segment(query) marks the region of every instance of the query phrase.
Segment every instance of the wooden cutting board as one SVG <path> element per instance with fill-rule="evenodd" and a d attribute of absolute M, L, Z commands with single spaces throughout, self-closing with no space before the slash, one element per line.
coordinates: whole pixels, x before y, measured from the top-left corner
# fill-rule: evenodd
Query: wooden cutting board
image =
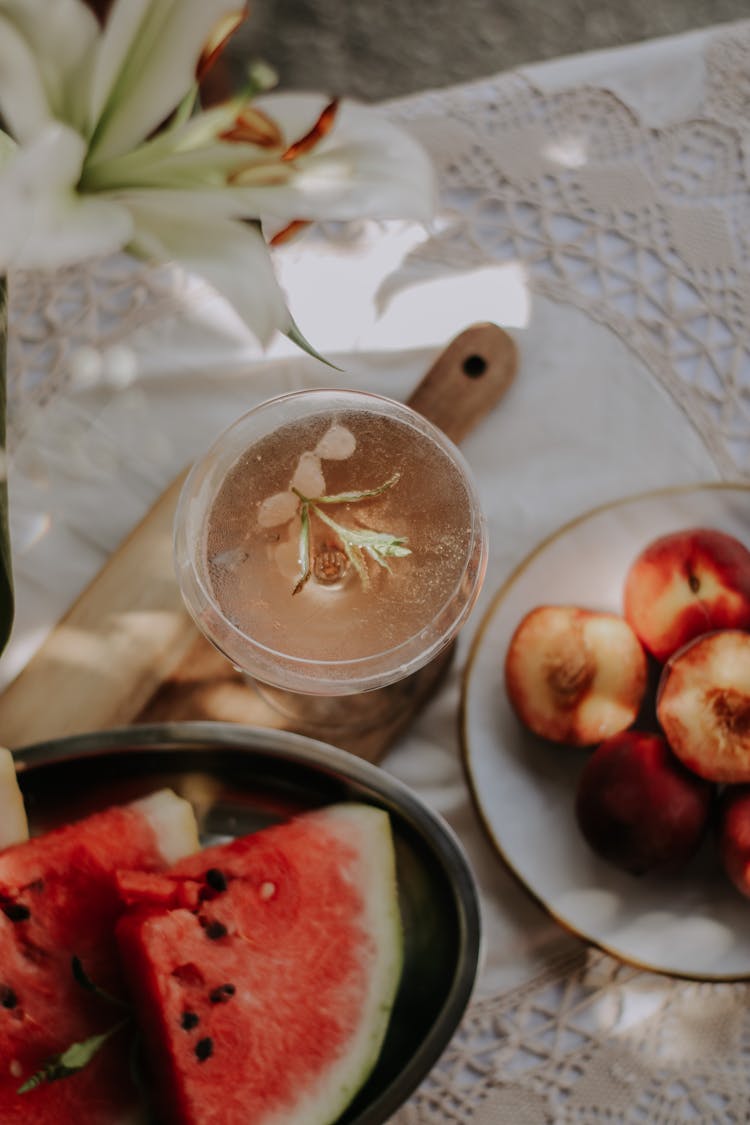
<path fill-rule="evenodd" d="M 38 741 L 134 723 L 206 719 L 293 730 L 325 739 L 376 762 L 435 690 L 450 664 L 450 648 L 428 667 L 402 683 L 384 691 L 382 720 L 365 732 L 342 729 L 327 733 L 274 710 L 199 632 L 184 607 L 174 577 L 172 555 L 172 521 L 185 472 L 180 474 L 104 565 L 16 680 L 0 696 L 0 743 L 12 749 Z M 459 443 L 504 395 L 518 367 L 515 342 L 494 324 L 476 324 L 462 332 L 443 351 L 407 402 Z M 390 712 L 395 692 L 401 705 L 395 719 Z"/>

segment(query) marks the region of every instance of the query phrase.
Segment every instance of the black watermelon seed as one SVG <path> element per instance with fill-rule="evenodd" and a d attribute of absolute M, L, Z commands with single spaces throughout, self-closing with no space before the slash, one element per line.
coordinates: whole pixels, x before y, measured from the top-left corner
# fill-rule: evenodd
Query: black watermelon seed
<path fill-rule="evenodd" d="M 18 1002 L 15 992 L 9 986 L 0 986 L 0 1004 L 3 1008 L 10 1009 L 15 1008 Z"/>
<path fill-rule="evenodd" d="M 209 995 L 210 1002 L 214 1004 L 226 1002 L 228 998 L 234 995 L 236 990 L 234 985 L 230 983 L 226 983 L 212 990 Z"/>
<path fill-rule="evenodd" d="M 213 1052 L 213 1042 L 210 1036 L 199 1040 L 195 1046 L 195 1053 L 199 1061 L 202 1062 L 209 1058 Z"/>
<path fill-rule="evenodd" d="M 21 903 L 7 903 L 2 906 L 2 911 L 9 920 L 13 922 L 19 922 L 28 920 L 31 915 L 29 908 Z"/>
<path fill-rule="evenodd" d="M 182 1013 L 181 1022 L 181 1027 L 187 1031 L 194 1029 L 199 1024 L 199 1018 L 198 1014 L 192 1011 L 186 1011 Z"/>
<path fill-rule="evenodd" d="M 227 880 L 223 872 L 217 868 L 212 868 L 205 872 L 205 878 L 210 887 L 218 892 L 224 892 L 227 888 Z"/>
<path fill-rule="evenodd" d="M 206 925 L 206 929 L 205 931 L 208 938 L 212 940 L 217 940 L 227 935 L 227 927 L 222 923 L 218 921 L 211 921 Z"/>

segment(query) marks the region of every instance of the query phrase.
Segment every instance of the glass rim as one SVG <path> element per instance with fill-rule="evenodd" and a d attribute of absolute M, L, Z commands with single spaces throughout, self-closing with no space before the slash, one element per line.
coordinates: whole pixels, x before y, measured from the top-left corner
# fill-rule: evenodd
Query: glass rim
<path fill-rule="evenodd" d="M 284 392 L 263 401 L 244 413 L 222 430 L 205 452 L 196 459 L 183 482 L 174 518 L 174 548 L 179 584 L 187 608 L 200 628 L 214 645 L 246 674 L 274 686 L 287 687 L 290 677 L 305 681 L 311 694 L 321 686 L 337 686 L 350 681 L 356 691 L 370 679 L 374 686 L 382 686 L 408 675 L 426 663 L 451 641 L 472 609 L 482 583 L 488 552 L 486 522 L 471 469 L 460 449 L 438 426 L 403 402 L 374 392 L 326 386 Z M 227 617 L 196 562 L 196 554 L 185 547 L 182 553 L 202 597 L 225 631 L 247 652 L 249 659 L 244 661 L 226 651 L 205 619 L 196 615 L 179 578 L 178 537 L 185 524 L 182 514 L 191 500 L 195 482 L 232 432 L 237 430 L 252 417 L 283 405 L 287 401 L 312 400 L 327 394 L 382 405 L 384 414 L 394 411 L 408 425 L 414 425 L 439 446 L 459 470 L 470 502 L 471 530 L 466 552 L 467 561 L 472 558 L 478 546 L 476 572 L 472 588 L 448 626 L 428 644 L 402 662 L 397 655 L 414 647 L 420 635 L 432 627 L 429 621 L 399 643 L 362 656 L 338 660 L 297 656 L 263 643 L 248 635 Z M 467 574 L 464 569 L 449 593 L 433 612 L 432 622 L 439 618 L 455 598 Z M 330 675 L 326 680 L 320 674 L 305 674 L 305 669 L 329 670 Z M 268 674 L 267 668 L 280 670 L 278 678 Z M 356 670 L 374 668 L 370 675 Z M 236 459 L 226 468 L 222 482 L 234 463 Z M 262 669 L 248 666 L 259 661 Z"/>

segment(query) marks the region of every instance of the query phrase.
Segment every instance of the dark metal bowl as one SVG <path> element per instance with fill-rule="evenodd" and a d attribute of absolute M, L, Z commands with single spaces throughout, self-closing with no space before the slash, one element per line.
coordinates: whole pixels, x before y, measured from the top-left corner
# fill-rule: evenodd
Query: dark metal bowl
<path fill-rule="evenodd" d="M 475 881 L 453 832 L 413 792 L 380 769 L 326 744 L 293 734 L 213 722 L 188 722 L 123 728 L 35 744 L 16 752 L 19 775 L 33 833 L 109 805 L 131 799 L 167 785 L 193 802 L 204 844 L 247 833 L 296 813 L 340 801 L 362 801 L 388 810 L 392 821 L 405 940 L 403 976 L 380 1059 L 372 1075 L 340 1121 L 340 1125 L 382 1125 L 412 1093 L 448 1044 L 468 1003 L 477 971 L 480 936 L 480 919 Z"/>

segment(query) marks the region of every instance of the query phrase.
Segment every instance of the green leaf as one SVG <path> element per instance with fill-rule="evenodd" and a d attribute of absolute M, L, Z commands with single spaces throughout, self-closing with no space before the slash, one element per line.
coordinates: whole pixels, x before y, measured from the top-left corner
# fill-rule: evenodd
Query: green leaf
<path fill-rule="evenodd" d="M 370 585 L 370 581 L 369 574 L 367 570 L 362 550 L 356 545 L 344 540 L 342 543 L 345 553 L 357 572 L 364 589 L 369 589 Z"/>
<path fill-rule="evenodd" d="M 5 648 L 11 633 L 14 614 L 14 602 L 8 514 L 6 428 L 6 364 L 7 342 L 7 286 L 5 278 L 0 278 L 0 653 Z"/>
<path fill-rule="evenodd" d="M 86 972 L 79 957 L 74 955 L 71 960 L 71 970 L 76 983 L 82 987 L 107 1003 L 131 1011 L 130 1005 L 124 1001 L 102 989 L 93 982 Z"/>
<path fill-rule="evenodd" d="M 375 497 L 383 493 L 395 485 L 400 480 L 400 473 L 397 472 L 382 484 L 374 488 L 360 491 L 355 491 L 330 495 L 326 494 L 319 497 L 314 497 L 314 503 L 319 504 L 328 504 L 355 503 L 367 498 Z"/>
<path fill-rule="evenodd" d="M 345 548 L 349 546 L 366 550 L 374 559 L 376 555 L 382 557 L 404 557 L 412 553 L 410 549 L 402 545 L 408 540 L 404 536 L 394 536 L 387 532 L 380 532 L 365 528 L 361 529 L 348 528 L 334 520 L 324 512 L 318 509 L 315 503 L 310 503 L 313 509 L 322 521 L 335 531 Z"/>
<path fill-rule="evenodd" d="M 390 571 L 389 567 L 386 558 L 396 558 L 405 557 L 411 554 L 411 550 L 404 545 L 407 541 L 406 537 L 394 537 L 385 536 L 369 541 L 361 541 L 360 545 L 376 563 Z"/>
<path fill-rule="evenodd" d="M 303 499 L 300 511 L 300 533 L 298 551 L 300 570 L 298 578 L 292 593 L 297 594 L 303 587 L 309 578 L 311 573 L 309 503 Z"/>
<path fill-rule="evenodd" d="M 295 344 L 312 357 L 319 360 L 334 370 L 338 371 L 342 370 L 315 350 L 315 349 L 305 338 L 294 321 L 292 319 L 290 328 L 286 333 L 287 337 Z"/>
<path fill-rule="evenodd" d="M 405 557 L 413 552 L 404 545 L 407 541 L 406 536 L 394 536 L 387 532 L 379 532 L 368 528 L 354 529 L 338 523 L 322 509 L 321 505 L 331 505 L 356 502 L 379 495 L 394 486 L 400 480 L 400 473 L 396 473 L 379 486 L 370 489 L 310 498 L 304 495 L 294 486 L 290 489 L 301 501 L 299 551 L 300 573 L 292 593 L 297 594 L 309 579 L 312 569 L 310 553 L 310 513 L 312 512 L 335 533 L 346 556 L 358 575 L 365 590 L 370 588 L 370 580 L 366 565 L 365 553 L 384 569 L 391 571 L 386 559 L 390 557 Z"/>
<path fill-rule="evenodd" d="M 124 1020 L 103 1033 L 94 1035 L 83 1041 L 71 1044 L 67 1049 L 47 1062 L 18 1089 L 16 1093 L 23 1094 L 28 1093 L 42 1084 L 56 1081 L 69 1077 L 86 1067 L 98 1053 L 109 1039 L 129 1021 Z"/>

